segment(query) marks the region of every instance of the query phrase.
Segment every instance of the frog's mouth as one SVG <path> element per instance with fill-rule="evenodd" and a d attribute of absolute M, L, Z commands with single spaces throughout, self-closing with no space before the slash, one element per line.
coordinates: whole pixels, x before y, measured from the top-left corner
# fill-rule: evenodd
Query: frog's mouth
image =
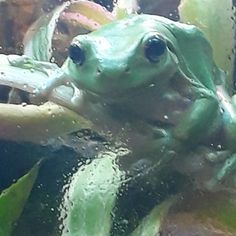
<path fill-rule="evenodd" d="M 144 91 L 148 92 L 147 91 L 147 89 L 153 88 L 159 86 L 155 84 L 157 84 L 158 79 L 154 78 L 152 81 L 148 80 L 134 86 L 123 86 L 123 87 L 116 84 L 112 86 L 108 85 L 109 86 L 102 86 L 100 90 L 98 86 L 96 86 L 91 87 L 78 82 L 78 87 L 87 95 L 92 97 L 96 97 L 99 100 L 116 101 L 120 100 L 119 101 L 128 99 L 132 98 L 132 97 L 142 93 Z M 110 80 L 112 81 L 112 77 Z"/>
<path fill-rule="evenodd" d="M 134 98 L 138 99 L 137 98 L 151 93 L 155 91 L 155 95 L 162 94 L 168 86 L 170 81 L 166 80 L 159 81 L 161 80 L 156 77 L 151 80 L 147 81 L 146 81 L 138 85 L 131 87 L 125 88 L 121 88 L 117 89 L 118 86 L 114 86 L 114 88 L 110 87 L 109 89 L 97 90 L 99 89 L 92 88 L 79 84 L 79 88 L 81 88 L 81 89 L 87 97 L 96 98 L 97 101 L 108 101 L 117 103 L 121 103 L 131 99 Z"/>

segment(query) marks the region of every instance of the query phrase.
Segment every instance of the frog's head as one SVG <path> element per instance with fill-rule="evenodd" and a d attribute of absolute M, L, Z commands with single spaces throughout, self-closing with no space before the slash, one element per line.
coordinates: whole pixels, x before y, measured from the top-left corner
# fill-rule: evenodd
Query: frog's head
<path fill-rule="evenodd" d="M 180 37 L 176 38 L 175 30 L 182 28 L 176 25 L 177 23 L 162 17 L 146 15 L 137 15 L 131 16 L 122 20 L 113 22 L 102 27 L 98 30 L 86 35 L 80 35 L 74 38 L 69 49 L 69 57 L 64 67 L 79 87 L 84 90 L 103 97 L 123 97 L 137 91 L 141 88 L 149 87 L 154 85 L 161 89 L 167 85 L 172 77 L 176 74 L 180 67 L 187 72 L 186 65 L 182 66 L 184 63 L 183 57 L 179 41 L 182 41 L 182 45 L 186 44 L 181 32 L 179 33 Z"/>

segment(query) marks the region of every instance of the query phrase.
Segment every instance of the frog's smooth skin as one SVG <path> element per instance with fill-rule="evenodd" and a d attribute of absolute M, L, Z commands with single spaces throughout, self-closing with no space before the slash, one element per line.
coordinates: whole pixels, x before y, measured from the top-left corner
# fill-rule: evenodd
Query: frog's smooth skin
<path fill-rule="evenodd" d="M 134 152 L 140 155 L 154 155 L 159 164 L 177 156 L 175 152 L 182 152 L 202 145 L 207 147 L 211 150 L 216 150 L 219 145 L 225 149 L 229 149 L 232 156 L 236 148 L 235 142 L 236 140 L 235 129 L 236 114 L 234 105 L 224 89 L 224 75 L 221 70 L 217 68 L 212 58 L 212 50 L 204 36 L 196 27 L 171 21 L 163 17 L 146 15 L 132 15 L 127 18 L 108 24 L 89 34 L 75 37 L 69 48 L 69 56 L 63 66 L 64 76 L 52 78 L 41 92 L 46 95 L 57 86 L 69 80 L 82 91 L 78 100 L 73 102 L 76 108 L 104 130 L 110 130 L 114 136 L 119 135 L 124 143 Z M 229 156 L 231 162 L 230 167 L 221 160 L 222 166 L 215 175 L 219 181 L 233 169 L 236 161 Z M 222 140 L 218 143 L 214 142 L 213 136 L 221 134 Z"/>

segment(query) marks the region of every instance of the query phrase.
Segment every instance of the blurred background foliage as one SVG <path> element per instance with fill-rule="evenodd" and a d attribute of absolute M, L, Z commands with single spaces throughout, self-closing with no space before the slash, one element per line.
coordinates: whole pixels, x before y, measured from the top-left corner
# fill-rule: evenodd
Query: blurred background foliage
<path fill-rule="evenodd" d="M 0 53 L 13 54 L 22 54 L 23 48 L 22 41 L 25 33 L 31 24 L 41 15 L 45 12 L 49 12 L 53 10 L 56 6 L 60 5 L 67 0 L 6 0 L 4 1 L 0 1 Z M 139 2 L 140 8 L 141 6 L 140 12 L 151 14 L 154 14 L 166 16 L 174 20 L 178 20 L 177 9 L 177 5 L 179 4 L 179 0 L 140 0 Z M 113 9 L 113 0 L 95 0 L 95 2 L 105 7 L 110 11 Z M 64 33 L 70 33 L 66 29 L 61 26 L 60 22 L 58 22 L 60 29 Z"/>

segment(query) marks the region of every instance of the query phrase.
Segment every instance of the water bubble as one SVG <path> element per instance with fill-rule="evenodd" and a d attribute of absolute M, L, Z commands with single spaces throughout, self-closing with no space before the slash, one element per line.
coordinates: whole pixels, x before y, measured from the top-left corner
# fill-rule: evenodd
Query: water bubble
<path fill-rule="evenodd" d="M 220 112 L 222 115 L 225 111 L 224 108 L 220 108 Z"/>
<path fill-rule="evenodd" d="M 164 119 L 167 120 L 170 118 L 166 115 L 164 115 Z"/>
<path fill-rule="evenodd" d="M 51 57 L 50 62 L 55 63 L 56 60 L 55 57 Z M 51 53 L 52 51 L 53 50 L 48 51 Z"/>

